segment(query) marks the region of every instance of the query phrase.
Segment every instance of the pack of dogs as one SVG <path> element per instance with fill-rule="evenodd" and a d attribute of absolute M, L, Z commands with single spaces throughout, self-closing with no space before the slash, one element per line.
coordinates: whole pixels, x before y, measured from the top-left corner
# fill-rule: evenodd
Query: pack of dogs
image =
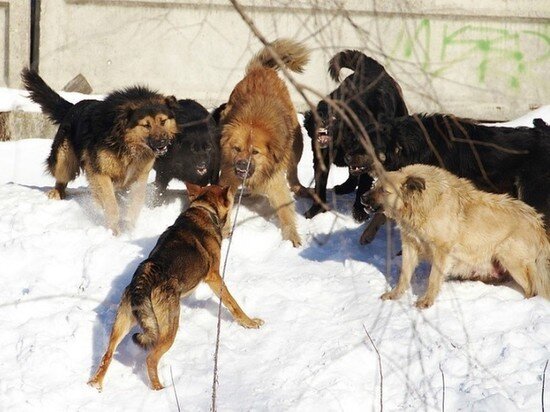
<path fill-rule="evenodd" d="M 402 267 L 397 286 L 382 295 L 381 299 L 399 299 L 409 287 L 414 270 L 422 259 L 432 264 L 426 292 L 415 304 L 422 309 L 433 305 L 444 279 L 451 277 L 496 282 L 513 279 L 528 297 L 538 295 L 550 300 L 550 127 L 542 119 L 535 119 L 532 127 L 497 127 L 447 114 L 409 114 L 399 83 L 376 60 L 355 49 L 338 52 L 328 63 L 328 74 L 340 85 L 303 115 L 313 153 L 314 187 L 309 189 L 300 183 L 297 170 L 303 148 L 302 127 L 279 68 L 300 74 L 308 63 L 310 51 L 304 44 L 288 39 L 277 39 L 254 55 L 226 102 L 211 112 L 196 101 L 162 94 L 139 85 L 111 92 L 102 100 L 84 100 L 73 105 L 47 85 L 36 72 L 25 68 L 21 77 L 30 97 L 58 127 L 46 164 L 47 171 L 55 178 L 55 187 L 47 193 L 50 199 L 65 199 L 68 183 L 84 172 L 94 199 L 104 213 L 106 226 L 116 235 L 133 227 L 145 202 L 149 172 L 154 169 L 154 205 L 167 201 L 168 185 L 173 178 L 185 182 L 190 205 L 161 236 L 146 260 L 139 265 L 122 296 L 106 352 L 89 384 L 101 390 L 105 375 L 118 344 L 137 323 L 141 331 L 133 335 L 133 342 L 148 351 L 146 365 L 152 389 L 163 389 L 156 370 L 161 357 L 173 344 L 179 324 L 180 299 L 193 291 L 201 281 L 207 283 L 242 327 L 259 328 L 264 321 L 248 317 L 229 293 L 219 273 L 222 238 L 230 236 L 230 213 L 239 187 L 245 187 L 252 195 L 265 196 L 279 220 L 282 238 L 298 248 L 302 243 L 296 220 L 295 195 L 313 202 L 304 215 L 308 220 L 327 210 L 327 182 L 331 164 L 349 168 L 348 180 L 334 188 L 335 195 L 356 193 L 351 213 L 357 222 L 368 221 L 359 242 L 369 244 L 386 220 L 396 223 L 402 239 Z M 128 191 L 128 205 L 119 205 L 117 191 Z M 352 71 L 340 82 L 341 69 Z"/>

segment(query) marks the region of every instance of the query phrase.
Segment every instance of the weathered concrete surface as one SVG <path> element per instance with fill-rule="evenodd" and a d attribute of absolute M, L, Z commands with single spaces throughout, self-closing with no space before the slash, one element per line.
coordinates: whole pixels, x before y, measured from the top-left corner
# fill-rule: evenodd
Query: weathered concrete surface
<path fill-rule="evenodd" d="M 30 138 L 53 138 L 59 126 L 54 125 L 46 116 L 39 112 L 10 111 L 12 112 L 0 112 L 0 141 L 15 140 Z"/>
<path fill-rule="evenodd" d="M 327 60 L 336 52 L 346 48 L 358 48 L 380 60 L 402 85 L 407 103 L 413 111 L 442 111 L 475 118 L 500 120 L 517 117 L 530 109 L 550 102 L 550 2 L 546 0 L 495 1 L 491 0 L 420 0 L 323 2 L 303 0 L 242 1 L 260 30 L 270 39 L 284 36 L 305 41 L 314 51 L 305 74 L 296 76 L 299 81 L 314 88 L 322 95 L 336 87 L 326 73 Z M 197 99 L 210 107 L 225 101 L 235 84 L 242 78 L 244 66 L 260 45 L 235 11 L 225 0 L 196 1 L 186 0 L 127 0 L 115 2 L 100 0 L 48 0 L 41 3 L 40 72 L 54 87 L 59 88 L 76 73 L 84 74 L 96 92 L 105 93 L 112 89 L 137 83 L 145 83 L 164 92 Z M 299 109 L 307 107 L 297 93 L 292 94 Z"/>
<path fill-rule="evenodd" d="M 19 75 L 22 68 L 29 65 L 30 55 L 30 1 L 24 0 L 0 0 L 0 45 L 0 60 L 3 64 L 0 74 L 0 86 L 7 87 L 18 87 L 20 80 Z"/>

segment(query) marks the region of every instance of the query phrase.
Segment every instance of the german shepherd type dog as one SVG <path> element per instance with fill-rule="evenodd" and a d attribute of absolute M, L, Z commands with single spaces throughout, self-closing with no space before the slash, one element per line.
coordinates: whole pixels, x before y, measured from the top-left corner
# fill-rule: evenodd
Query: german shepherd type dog
<path fill-rule="evenodd" d="M 292 242 L 295 247 L 302 244 L 297 230 L 294 203 L 290 190 L 299 195 L 307 195 L 308 191 L 298 181 L 297 166 L 302 154 L 303 146 L 301 130 L 295 110 L 284 82 L 277 76 L 278 62 L 270 53 L 268 48 L 264 48 L 248 62 L 245 77 L 234 88 L 226 105 L 219 115 L 222 127 L 221 149 L 222 153 L 220 184 L 230 186 L 234 193 L 244 179 L 252 194 L 266 195 L 277 214 L 281 223 L 283 238 Z M 272 48 L 289 70 L 301 73 L 309 58 L 309 52 L 303 45 L 286 39 L 278 39 L 271 44 Z M 231 226 L 228 220 L 226 230 Z"/>
<path fill-rule="evenodd" d="M 526 297 L 537 295 L 550 299 L 550 246 L 541 217 L 532 207 L 507 195 L 489 193 L 476 189 L 468 179 L 460 178 L 441 168 L 419 164 L 415 164 L 393 172 L 388 172 L 377 181 L 373 189 L 363 196 L 363 203 L 375 210 L 382 207 L 387 216 L 396 221 L 401 230 L 403 256 L 401 274 L 397 286 L 380 297 L 384 299 L 397 299 L 408 289 L 411 277 L 421 257 L 432 263 L 427 292 L 415 303 L 418 308 L 427 308 L 433 304 L 444 278 L 451 274 L 464 279 L 491 280 L 509 274 L 522 288 Z"/>
<path fill-rule="evenodd" d="M 219 273 L 222 236 L 221 231 L 232 204 L 232 194 L 227 187 L 223 188 L 215 185 L 202 188 L 186 182 L 191 202 L 189 208 L 178 217 L 174 224 L 163 233 L 148 258 L 139 265 L 130 283 L 124 291 L 117 313 L 107 349 L 96 372 L 88 383 L 101 391 L 104 377 L 117 346 L 136 323 L 141 327 L 142 331 L 133 335 L 133 342 L 149 351 L 146 360 L 148 375 L 153 389 L 158 390 L 164 388 L 159 380 L 157 366 L 161 357 L 172 346 L 178 329 L 180 308 L 180 298 L 189 294 L 203 281 L 207 283 L 240 325 L 247 328 L 258 328 L 263 324 L 263 320 L 249 318 L 242 310 L 227 289 Z"/>
<path fill-rule="evenodd" d="M 387 171 L 393 171 L 408 165 L 418 163 L 439 166 L 460 177 L 468 178 L 480 189 L 496 193 L 507 193 L 522 200 L 544 215 L 546 227 L 550 231 L 550 127 L 540 119 L 535 119 L 534 128 L 522 127 L 494 127 L 477 124 L 471 120 L 440 114 L 416 115 L 386 120 L 382 123 L 365 125 L 378 157 Z M 372 166 L 372 159 L 367 156 L 362 159 L 362 166 L 370 170 Z"/>
<path fill-rule="evenodd" d="M 55 188 L 48 193 L 48 197 L 55 199 L 65 199 L 67 183 L 74 180 L 79 173 L 80 169 L 84 170 L 94 197 L 103 209 L 105 213 L 107 225 L 116 236 L 121 230 L 120 214 L 114 190 L 131 188 L 130 201 L 126 217 L 127 224 L 131 227 L 135 223 L 144 201 L 148 174 L 156 158 L 164 154 L 177 133 L 177 127 L 173 110 L 177 103 L 175 97 L 167 97 L 142 87 L 137 86 L 113 92 L 106 97 L 104 101 L 92 100 L 84 100 L 74 105 L 65 100 L 47 85 L 35 71 L 23 70 L 22 75 L 24 84 L 34 102 L 38 103 L 53 122 L 59 125 L 47 162 L 47 169 L 56 179 Z"/>
<path fill-rule="evenodd" d="M 178 100 L 178 104 L 174 110 L 178 129 L 176 137 L 165 155 L 156 159 L 153 167 L 156 172 L 155 183 L 159 196 L 163 196 L 170 181 L 174 178 L 202 186 L 205 186 L 210 183 L 216 184 L 219 178 L 220 156 L 219 142 L 220 138 L 220 132 L 215 122 L 207 110 L 194 100 Z"/>
<path fill-rule="evenodd" d="M 360 165 L 356 151 L 355 142 L 359 142 L 358 133 L 347 126 L 341 115 L 327 102 L 337 105 L 345 112 L 350 111 L 360 118 L 376 120 L 382 117 L 391 118 L 408 114 L 401 90 L 398 84 L 377 61 L 356 50 L 345 50 L 335 55 L 329 62 L 329 75 L 335 82 L 339 81 L 341 68 L 347 68 L 355 71 L 344 79 L 340 85 L 323 100 L 318 103 L 315 116 L 310 110 L 305 113 L 304 125 L 311 139 L 312 149 L 314 154 L 315 202 L 305 214 L 306 218 L 311 218 L 317 214 L 326 210 L 326 188 L 330 165 L 349 166 L 349 176 L 345 183 L 334 187 L 335 194 L 351 193 L 357 188 L 356 198 L 353 208 L 353 216 L 356 221 L 364 221 L 368 216 L 360 202 L 360 197 L 372 186 L 372 179 Z M 325 171 L 320 165 L 325 165 Z"/>

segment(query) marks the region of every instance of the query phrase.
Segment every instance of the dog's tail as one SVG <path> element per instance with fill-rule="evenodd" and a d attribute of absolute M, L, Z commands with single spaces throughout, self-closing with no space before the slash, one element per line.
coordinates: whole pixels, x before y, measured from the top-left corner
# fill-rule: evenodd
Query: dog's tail
<path fill-rule="evenodd" d="M 536 263 L 538 275 L 534 280 L 535 285 L 535 290 L 537 295 L 550 299 L 550 241 L 546 240 L 544 248 L 536 260 Z"/>
<path fill-rule="evenodd" d="M 360 70 L 369 77 L 369 82 L 374 80 L 383 73 L 385 73 L 384 67 L 374 59 L 367 56 L 363 53 L 357 50 L 345 50 L 334 55 L 329 62 L 328 69 L 329 74 L 332 79 L 337 82 L 340 81 L 340 72 L 342 68 L 347 68 L 354 71 L 358 71 Z"/>
<path fill-rule="evenodd" d="M 158 276 L 158 269 L 152 262 L 145 260 L 137 269 L 130 287 L 130 300 L 133 314 L 142 330 L 142 333 L 136 333 L 131 337 L 136 344 L 145 349 L 149 348 L 157 342 L 159 337 L 159 327 L 157 318 L 155 314 L 151 296 L 155 281 Z"/>
<path fill-rule="evenodd" d="M 67 113 L 73 106 L 73 104 L 62 98 L 59 94 L 49 87 L 41 77 L 35 71 L 25 68 L 22 72 L 21 76 L 25 88 L 29 91 L 31 100 L 40 105 L 43 111 L 54 123 L 59 124 L 63 121 Z"/>
<path fill-rule="evenodd" d="M 290 70 L 299 73 L 303 72 L 305 66 L 308 62 L 310 52 L 304 44 L 288 39 L 282 38 L 274 41 L 269 45 L 271 50 L 266 46 L 255 55 L 249 62 L 246 68 L 246 73 L 249 73 L 253 68 L 263 67 L 276 69 L 280 68 L 279 60 Z M 280 58 L 276 60 L 274 54 Z"/>

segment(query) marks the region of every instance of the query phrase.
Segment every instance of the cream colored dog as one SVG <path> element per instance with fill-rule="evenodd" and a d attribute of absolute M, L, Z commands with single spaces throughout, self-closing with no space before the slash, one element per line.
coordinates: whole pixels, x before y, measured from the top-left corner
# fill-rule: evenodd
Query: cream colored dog
<path fill-rule="evenodd" d="M 433 304 L 445 275 L 453 275 L 464 279 L 491 280 L 509 274 L 522 288 L 527 298 L 537 294 L 550 299 L 550 245 L 541 218 L 533 208 L 520 201 L 507 196 L 480 191 L 467 179 L 459 178 L 443 169 L 431 166 L 416 164 L 385 174 L 362 199 L 363 204 L 374 209 L 383 208 L 385 214 L 396 221 L 401 230 L 402 244 L 402 268 L 397 286 L 380 297 L 384 299 L 397 299 L 408 289 L 411 277 L 421 257 L 432 263 L 426 294 L 415 303 L 418 308 L 427 308 Z"/>

